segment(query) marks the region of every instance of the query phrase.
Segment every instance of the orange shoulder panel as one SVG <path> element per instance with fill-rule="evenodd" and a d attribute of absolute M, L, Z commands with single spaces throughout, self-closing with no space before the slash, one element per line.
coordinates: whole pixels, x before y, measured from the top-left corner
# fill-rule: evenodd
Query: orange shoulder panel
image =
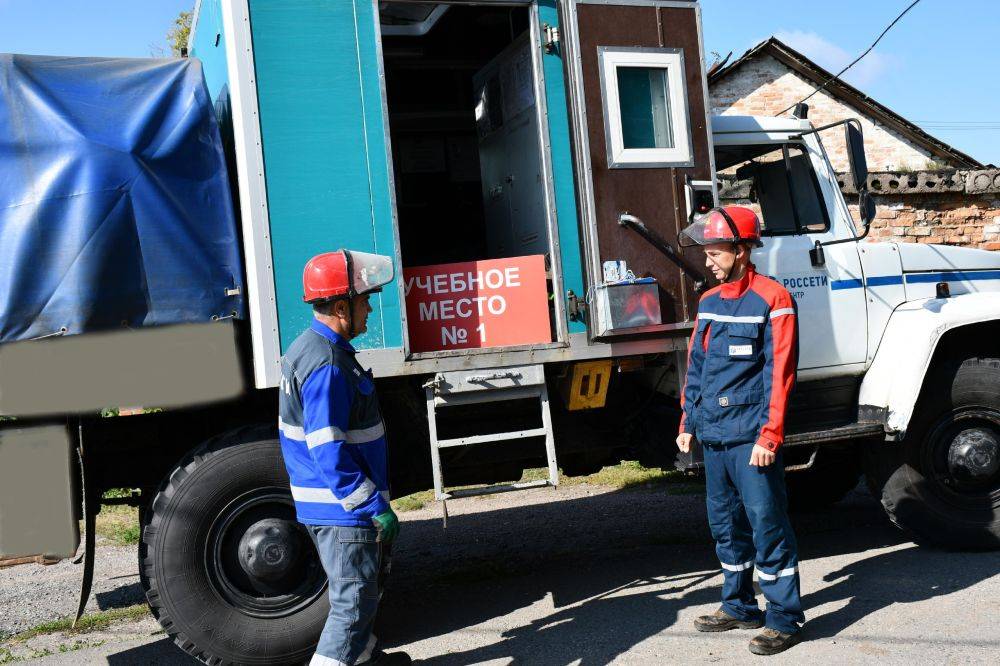
<path fill-rule="evenodd" d="M 759 274 L 757 274 L 750 288 L 764 299 L 772 309 L 783 307 L 792 307 L 793 301 L 789 292 L 779 283 L 773 278 Z"/>

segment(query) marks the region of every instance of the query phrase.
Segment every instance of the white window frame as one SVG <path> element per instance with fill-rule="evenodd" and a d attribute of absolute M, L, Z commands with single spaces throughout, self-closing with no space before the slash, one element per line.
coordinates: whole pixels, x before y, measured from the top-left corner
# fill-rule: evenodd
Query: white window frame
<path fill-rule="evenodd" d="M 598 47 L 600 82 L 604 109 L 605 135 L 609 168 L 642 168 L 689 167 L 694 165 L 683 50 L 676 48 L 642 48 Z M 674 139 L 674 148 L 625 148 L 624 144 L 617 71 L 619 67 L 634 67 L 663 69 L 667 71 L 670 99 L 670 118 Z"/>

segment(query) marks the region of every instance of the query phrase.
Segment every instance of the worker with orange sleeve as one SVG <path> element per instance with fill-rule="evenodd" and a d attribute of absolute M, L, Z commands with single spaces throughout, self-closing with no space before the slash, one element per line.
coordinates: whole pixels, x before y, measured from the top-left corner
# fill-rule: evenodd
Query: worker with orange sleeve
<path fill-rule="evenodd" d="M 701 245 L 706 255 L 706 265 L 722 283 L 703 294 L 690 344 L 687 373 L 682 396 L 682 419 L 676 445 L 686 453 L 696 437 L 703 449 L 707 488 L 708 517 L 724 577 L 721 608 L 695 620 L 698 631 L 726 631 L 734 628 L 766 628 L 749 643 L 751 653 L 766 655 L 779 653 L 796 643 L 804 617 L 800 598 L 797 545 L 788 517 L 781 448 L 784 437 L 784 420 L 788 399 L 795 382 L 797 355 L 797 321 L 795 305 L 788 291 L 771 278 L 758 274 L 750 259 L 751 247 L 761 247 L 760 223 L 755 213 L 748 208 L 734 206 L 714 209 L 681 232 L 681 245 Z M 752 583 L 755 571 L 767 604 L 765 613 L 759 609 Z"/>

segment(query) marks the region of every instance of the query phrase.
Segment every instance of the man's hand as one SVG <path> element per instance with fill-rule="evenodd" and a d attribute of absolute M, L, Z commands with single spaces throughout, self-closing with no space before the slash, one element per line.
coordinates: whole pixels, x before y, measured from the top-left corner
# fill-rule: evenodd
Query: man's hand
<path fill-rule="evenodd" d="M 378 515 L 374 516 L 373 522 L 378 534 L 377 541 L 382 542 L 387 544 L 392 543 L 397 536 L 399 531 L 399 524 L 397 516 L 391 508 L 386 511 Z"/>
<path fill-rule="evenodd" d="M 690 445 L 693 438 L 693 435 L 689 433 L 682 433 L 677 436 L 676 443 L 680 451 L 687 454 L 690 450 Z"/>
<path fill-rule="evenodd" d="M 749 465 L 754 466 L 766 467 L 774 463 L 775 459 L 775 453 L 759 445 L 755 445 L 752 450 Z"/>

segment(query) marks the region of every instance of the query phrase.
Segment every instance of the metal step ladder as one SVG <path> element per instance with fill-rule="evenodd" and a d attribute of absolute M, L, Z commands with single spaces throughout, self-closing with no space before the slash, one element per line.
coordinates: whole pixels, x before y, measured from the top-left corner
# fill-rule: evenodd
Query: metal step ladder
<path fill-rule="evenodd" d="M 441 372 L 425 384 L 427 411 L 430 437 L 432 469 L 435 498 L 442 502 L 445 522 L 447 521 L 447 500 L 457 498 L 523 490 L 539 487 L 558 487 L 558 472 L 547 389 L 542 364 L 500 368 Z M 440 453 L 442 448 L 509 441 L 544 436 L 548 468 L 548 479 L 453 490 L 445 490 Z M 480 403 L 517 400 L 535 397 L 540 402 L 542 427 L 538 428 L 445 439 L 438 439 L 437 408 L 458 406 Z"/>

